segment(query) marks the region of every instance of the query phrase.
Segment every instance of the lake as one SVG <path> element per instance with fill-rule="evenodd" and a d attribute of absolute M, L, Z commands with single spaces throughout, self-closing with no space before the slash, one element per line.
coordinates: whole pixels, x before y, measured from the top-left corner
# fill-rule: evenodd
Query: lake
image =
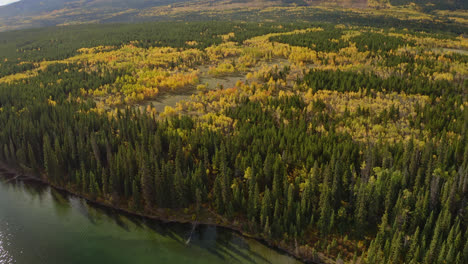
<path fill-rule="evenodd" d="M 56 190 L 44 185 L 33 182 L 17 181 L 7 181 L 5 177 L 0 175 L 0 264 L 16 263 L 21 264 L 124 263 L 268 263 L 299 263 L 298 261 L 255 240 L 245 238 L 234 232 L 210 226 L 197 226 L 187 246 L 186 242 L 192 230 L 192 225 L 168 223 L 128 215 L 118 211 L 89 204 L 85 200 Z"/>

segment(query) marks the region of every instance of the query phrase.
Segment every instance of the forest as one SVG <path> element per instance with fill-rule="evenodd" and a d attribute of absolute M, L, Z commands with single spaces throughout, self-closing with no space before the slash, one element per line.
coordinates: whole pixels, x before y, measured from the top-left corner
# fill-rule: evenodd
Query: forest
<path fill-rule="evenodd" d="M 468 39 L 461 34 L 467 26 L 425 21 L 409 24 L 407 30 L 398 26 L 401 20 L 383 17 L 371 26 L 364 19 L 350 16 L 344 24 L 305 21 L 292 23 L 286 15 L 278 22 L 156 22 L 58 27 L 0 33 L 0 155 L 1 165 L 100 203 L 144 215 L 174 218 L 183 215 L 201 223 L 213 215 L 218 224 L 251 234 L 289 252 L 304 261 L 324 263 L 468 263 Z M 153 105 L 156 101 L 190 90 L 192 96 L 158 112 Z M 235 78 L 235 85 L 221 84 L 223 78 Z"/>

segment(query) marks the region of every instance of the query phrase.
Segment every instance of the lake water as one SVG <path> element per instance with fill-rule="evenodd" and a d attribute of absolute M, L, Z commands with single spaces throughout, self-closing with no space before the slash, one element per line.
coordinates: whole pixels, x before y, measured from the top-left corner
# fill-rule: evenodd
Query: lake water
<path fill-rule="evenodd" d="M 8 182 L 0 175 L 0 264 L 64 264 L 83 263 L 87 264 L 98 263 L 182 263 L 186 264 L 197 263 L 298 263 L 295 259 L 272 249 L 254 240 L 244 238 L 236 233 L 210 226 L 197 226 L 189 244 L 185 243 L 192 229 L 192 225 L 169 224 L 127 215 L 116 211 L 91 205 L 82 199 L 62 193 L 40 184 L 20 181 Z"/>

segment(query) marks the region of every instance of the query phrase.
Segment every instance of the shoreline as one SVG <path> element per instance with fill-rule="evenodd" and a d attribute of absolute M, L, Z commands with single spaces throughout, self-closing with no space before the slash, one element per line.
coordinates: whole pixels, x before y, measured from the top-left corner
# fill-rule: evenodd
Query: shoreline
<path fill-rule="evenodd" d="M 163 223 L 173 223 L 212 226 L 218 228 L 222 228 L 238 234 L 246 238 L 255 240 L 273 249 L 292 257 L 293 258 L 304 263 L 323 264 L 336 263 L 325 257 L 317 251 L 317 259 L 307 258 L 306 256 L 302 256 L 286 243 L 282 243 L 283 241 L 276 241 L 259 236 L 254 235 L 244 231 L 240 227 L 235 225 L 232 221 L 227 221 L 221 216 L 204 207 L 202 209 L 217 218 L 212 220 L 204 219 L 189 220 L 192 216 L 192 214 L 188 213 L 179 214 L 179 217 L 170 217 L 168 211 L 174 211 L 174 209 L 156 209 L 159 211 L 166 211 L 166 216 L 164 213 L 150 214 L 136 212 L 124 207 L 97 200 L 86 196 L 63 187 L 57 186 L 42 177 L 38 177 L 30 173 L 25 173 L 8 165 L 3 162 L 0 162 L 0 172 L 3 171 L 14 176 L 11 178 L 7 178 L 6 182 L 14 180 L 17 181 L 31 181 L 46 185 L 56 190 L 82 199 L 94 206 L 99 206 L 136 217 L 159 221 Z M 220 220 L 224 223 L 219 223 L 215 220 Z M 176 209 L 180 210 L 184 209 Z"/>

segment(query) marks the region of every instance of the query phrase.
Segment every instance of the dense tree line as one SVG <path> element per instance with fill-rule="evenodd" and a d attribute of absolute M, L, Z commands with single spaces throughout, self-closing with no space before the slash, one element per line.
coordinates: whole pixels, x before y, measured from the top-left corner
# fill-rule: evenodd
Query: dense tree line
<path fill-rule="evenodd" d="M 34 67 L 33 63 L 27 62 L 19 64 L 15 62 L 12 62 L 7 60 L 2 63 L 0 63 L 0 78 L 6 76 L 17 73 L 22 72 L 33 69 Z"/>
<path fill-rule="evenodd" d="M 390 28 L 408 29 L 412 31 L 420 31 L 428 33 L 438 33 L 444 35 L 458 35 L 466 33 L 468 27 L 442 18 L 442 21 L 433 21 L 424 19 L 414 20 L 400 19 L 396 17 L 386 16 L 370 16 L 367 14 L 363 15 L 347 10 L 327 10 L 302 8 L 304 9 L 295 10 L 288 12 L 283 9 L 274 9 L 263 12 L 260 14 L 252 14 L 252 12 L 241 11 L 228 14 L 212 14 L 209 19 L 229 19 L 233 21 L 255 21 L 259 22 L 264 21 L 295 22 L 302 21 L 312 23 L 325 23 L 342 24 L 367 27 Z M 206 16 L 195 12 L 184 14 L 184 18 L 193 21 L 202 21 L 206 20 Z"/>
<path fill-rule="evenodd" d="M 431 81 L 426 78 L 422 78 L 416 75 L 409 74 L 401 76 L 395 74 L 384 79 L 374 74 L 366 73 L 359 73 L 344 71 L 326 71 L 310 70 L 299 83 L 304 83 L 309 87 L 314 89 L 333 90 L 342 92 L 349 91 L 371 91 L 371 90 L 383 92 L 387 91 L 410 94 L 422 94 L 435 97 L 443 95 L 455 95 L 463 92 L 468 83 L 464 83 L 465 88 L 447 81 Z"/>
<path fill-rule="evenodd" d="M 416 44 L 411 41 L 407 41 L 399 37 L 395 37 L 383 35 L 378 33 L 364 32 L 358 36 L 351 38 L 351 41 L 355 43 L 359 51 L 363 52 L 368 51 L 378 52 L 379 51 L 383 52 L 387 52 L 391 50 L 396 50 L 400 47 L 409 46 L 413 46 Z"/>
<path fill-rule="evenodd" d="M 298 46 L 309 47 L 317 51 L 324 51 L 326 52 L 337 51 L 340 49 L 348 46 L 348 43 L 339 40 L 343 34 L 343 30 L 328 26 L 322 31 L 309 32 L 301 34 L 285 35 L 270 38 L 271 41 L 286 43 L 291 45 Z"/>
<path fill-rule="evenodd" d="M 108 46 L 118 46 L 130 43 L 143 47 L 159 46 L 204 48 L 214 44 L 219 44 L 222 40 L 220 36 L 232 32 L 236 33 L 232 40 L 241 43 L 245 40 L 255 36 L 276 32 L 284 32 L 316 25 L 325 27 L 326 31 L 309 33 L 304 36 L 293 36 L 286 39 L 283 35 L 278 41 L 304 46 L 318 45 L 318 50 L 335 50 L 342 47 L 343 43 L 330 42 L 326 39 L 339 39 L 343 32 L 323 22 L 343 23 L 353 25 L 378 27 L 386 29 L 391 28 L 407 28 L 416 31 L 412 34 L 418 35 L 430 33 L 431 37 L 444 38 L 450 38 L 466 32 L 466 28 L 448 23 L 441 24 L 427 21 L 414 22 L 402 21 L 395 18 L 386 18 L 376 17 L 368 18 L 346 13 L 339 12 L 287 13 L 278 14 L 272 11 L 253 16 L 248 12 L 244 14 L 237 14 L 233 21 L 253 21 L 248 23 L 242 22 L 222 22 L 213 23 L 206 21 L 206 17 L 190 18 L 191 14 L 184 14 L 184 19 L 192 22 L 151 22 L 128 24 L 112 24 L 82 25 L 63 27 L 52 27 L 4 32 L 0 33 L 0 58 L 3 62 L 5 58 L 11 61 L 35 61 L 64 59 L 77 54 L 77 50 L 85 47 Z M 372 42 L 381 43 L 385 40 L 374 37 L 384 37 L 374 33 Z M 196 46 L 191 46 L 186 44 L 190 41 L 196 41 Z M 262 21 L 271 20 L 277 21 L 280 16 L 280 21 L 276 23 Z M 256 23 L 252 17 L 262 20 Z M 433 34 L 438 29 L 439 34 Z M 225 18 L 230 14 L 224 14 Z"/>
<path fill-rule="evenodd" d="M 317 51 L 330 52 L 337 52 L 341 49 L 349 46 L 348 41 L 341 40 L 341 38 L 344 33 L 342 29 L 331 27 L 325 24 L 323 31 L 319 31 L 273 37 L 269 40 L 289 44 L 295 46 L 309 47 L 310 48 Z M 413 41 L 407 41 L 399 37 L 388 36 L 380 33 L 362 32 L 361 35 L 350 38 L 350 42 L 354 43 L 360 52 L 369 51 L 384 54 L 391 50 L 396 50 L 400 47 L 409 46 L 413 46 L 415 45 Z"/>
<path fill-rule="evenodd" d="M 299 28 L 307 27 L 307 23 L 263 23 L 219 22 L 215 23 L 207 22 L 145 22 L 147 23 L 82 25 L 65 27 L 53 27 L 5 32 L 0 33 L 0 58 L 12 61 L 29 61 L 58 60 L 67 58 L 77 54 L 80 48 L 103 46 L 114 46 L 118 47 L 122 45 L 132 43 L 137 46 L 146 48 L 150 47 L 203 48 L 223 42 L 221 36 L 231 32 L 235 33 L 232 40 L 240 43 L 249 38 L 259 35 L 276 32 L 284 32 Z M 194 45 L 186 44 L 194 41 Z"/>
<path fill-rule="evenodd" d="M 414 3 L 420 6 L 426 11 L 430 11 L 438 9 L 442 9 L 442 10 L 446 9 L 449 10 L 466 9 L 468 8 L 468 4 L 466 1 L 460 0 L 447 1 L 443 0 L 390 0 L 389 2 L 393 5 L 407 5 L 411 3 Z"/>

